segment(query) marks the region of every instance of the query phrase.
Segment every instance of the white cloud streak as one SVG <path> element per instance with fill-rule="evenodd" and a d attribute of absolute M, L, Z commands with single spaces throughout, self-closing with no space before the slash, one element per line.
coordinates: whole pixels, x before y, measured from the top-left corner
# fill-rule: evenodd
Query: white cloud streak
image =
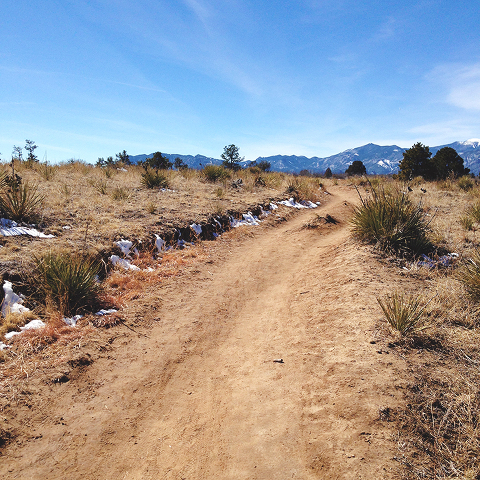
<path fill-rule="evenodd" d="M 470 64 L 471 65 L 455 64 L 448 64 L 437 67 L 432 73 L 432 78 L 441 83 L 443 87 L 447 90 L 445 100 L 449 104 L 462 109 L 476 111 L 480 111 L 480 63 Z"/>

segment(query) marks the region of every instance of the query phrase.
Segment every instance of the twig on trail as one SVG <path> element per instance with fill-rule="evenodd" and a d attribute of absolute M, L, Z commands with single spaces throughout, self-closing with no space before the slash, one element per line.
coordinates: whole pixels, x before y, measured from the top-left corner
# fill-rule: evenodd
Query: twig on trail
<path fill-rule="evenodd" d="M 127 328 L 133 332 L 137 334 L 146 338 L 150 338 L 148 335 L 141 333 L 137 331 L 125 323 L 125 320 L 119 317 L 118 316 L 118 321 Z"/>

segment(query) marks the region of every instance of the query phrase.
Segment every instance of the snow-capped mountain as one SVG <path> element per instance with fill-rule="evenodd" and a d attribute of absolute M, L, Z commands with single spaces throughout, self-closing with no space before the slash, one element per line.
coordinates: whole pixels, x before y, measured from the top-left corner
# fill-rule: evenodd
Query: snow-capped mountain
<path fill-rule="evenodd" d="M 354 160 L 361 160 L 369 174 L 389 174 L 398 172 L 398 166 L 403 157 L 403 152 L 408 149 L 394 145 L 390 146 L 381 146 L 370 143 L 366 145 L 344 151 L 335 155 L 323 158 L 317 157 L 308 158 L 304 156 L 287 155 L 280 155 L 265 157 L 257 157 L 256 162 L 265 161 L 271 163 L 271 170 L 296 173 L 307 170 L 313 173 L 317 172 L 322 173 L 329 167 L 333 173 L 343 173 Z M 429 148 L 433 156 L 440 149 L 446 146 L 453 148 L 464 160 L 465 167 L 470 168 L 472 173 L 478 174 L 480 170 L 480 139 L 472 139 Z M 172 162 L 179 156 L 190 168 L 200 168 L 209 164 L 221 164 L 223 160 L 197 155 L 163 154 Z M 137 163 L 154 154 L 146 155 L 138 155 L 129 157 L 133 163 Z M 252 162 L 247 160 L 242 163 L 247 166 Z"/>

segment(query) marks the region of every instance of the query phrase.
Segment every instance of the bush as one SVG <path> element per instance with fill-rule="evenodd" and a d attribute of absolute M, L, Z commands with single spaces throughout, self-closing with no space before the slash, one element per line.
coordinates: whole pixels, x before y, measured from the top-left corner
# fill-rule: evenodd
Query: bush
<path fill-rule="evenodd" d="M 467 191 L 471 190 L 474 186 L 474 182 L 472 178 L 470 176 L 466 175 L 459 178 L 457 183 L 460 189 Z"/>
<path fill-rule="evenodd" d="M 476 303 L 480 302 L 480 253 L 477 249 L 470 258 L 461 266 L 457 272 L 457 277 L 459 281 L 463 284 L 469 295 Z"/>
<path fill-rule="evenodd" d="M 360 206 L 355 207 L 353 219 L 351 221 L 353 228 L 353 235 L 360 240 L 368 243 L 375 244 L 384 251 L 400 254 L 418 254 L 430 251 L 433 246 L 429 237 L 430 232 L 429 223 L 420 204 L 413 204 L 405 194 L 397 190 L 388 193 L 382 188 L 372 188 L 372 196 L 364 199 L 360 196 L 361 202 Z"/>
<path fill-rule="evenodd" d="M 125 200 L 129 198 L 129 193 L 127 189 L 122 187 L 117 187 L 113 190 L 112 194 L 112 198 L 115 200 Z"/>
<path fill-rule="evenodd" d="M 57 308 L 62 315 L 74 315 L 79 311 L 95 305 L 97 301 L 97 297 L 100 292 L 100 286 L 97 279 L 102 264 L 92 257 L 66 252 L 51 252 L 39 257 L 34 257 L 35 270 L 33 280 L 39 299 L 47 305 L 51 304 Z"/>
<path fill-rule="evenodd" d="M 26 182 L 24 183 L 15 180 L 11 182 L 9 186 L 3 190 L 0 196 L 0 210 L 9 218 L 16 221 L 25 220 L 33 220 L 37 215 L 37 210 L 43 201 L 44 197 L 38 193 L 37 187 Z"/>
<path fill-rule="evenodd" d="M 384 314 L 387 321 L 391 328 L 398 332 L 403 336 L 419 332 L 429 327 L 429 325 L 422 324 L 422 318 L 426 305 L 421 307 L 421 297 L 410 295 L 406 296 L 402 293 L 394 292 L 393 294 L 387 295 L 383 298 L 376 298 Z"/>
<path fill-rule="evenodd" d="M 480 202 L 476 202 L 470 206 L 467 211 L 467 215 L 469 215 L 475 222 L 480 223 Z"/>
<path fill-rule="evenodd" d="M 215 165 L 208 165 L 203 168 L 202 173 L 206 180 L 210 182 L 214 183 L 218 180 L 226 180 L 230 178 L 230 174 L 224 167 Z"/>
<path fill-rule="evenodd" d="M 169 183 L 168 179 L 166 175 L 162 173 L 157 171 L 148 170 L 143 173 L 142 172 L 141 185 L 149 189 L 158 188 L 169 188 Z"/>

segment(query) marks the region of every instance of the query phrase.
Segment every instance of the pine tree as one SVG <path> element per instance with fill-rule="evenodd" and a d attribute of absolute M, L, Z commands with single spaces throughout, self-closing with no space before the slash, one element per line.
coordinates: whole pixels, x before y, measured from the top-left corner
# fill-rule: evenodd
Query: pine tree
<path fill-rule="evenodd" d="M 403 158 L 399 165 L 399 178 L 402 180 L 407 181 L 412 179 L 417 176 L 421 176 L 425 179 L 431 179 L 435 177 L 435 169 L 431 157 L 431 153 L 428 146 L 425 146 L 419 142 L 418 142 L 403 153 Z"/>

